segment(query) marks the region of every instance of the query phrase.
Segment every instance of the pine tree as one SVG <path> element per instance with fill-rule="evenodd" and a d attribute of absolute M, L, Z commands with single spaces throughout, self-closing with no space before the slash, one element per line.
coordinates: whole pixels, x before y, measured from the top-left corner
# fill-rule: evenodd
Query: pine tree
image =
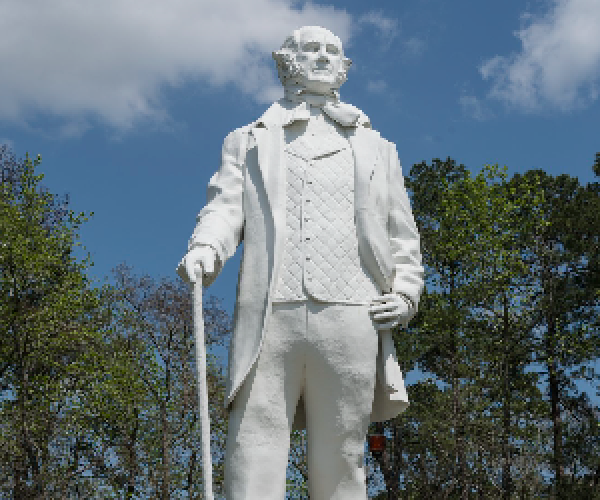
<path fill-rule="evenodd" d="M 450 159 L 414 166 L 405 184 L 414 190 L 413 209 L 420 232 L 428 285 L 441 288 L 440 292 L 426 289 L 422 296 L 419 313 L 406 332 L 396 332 L 397 347 L 405 372 L 417 365 L 435 377 L 410 387 L 411 406 L 405 414 L 382 426 L 391 439 L 387 453 L 378 458 L 390 498 L 432 495 L 441 498 L 468 498 L 472 491 L 483 497 L 512 498 L 513 494 L 534 495 L 544 493 L 545 445 L 550 437 L 553 441 L 552 462 L 556 465 L 563 441 L 556 438 L 557 429 L 562 432 L 551 395 L 547 402 L 540 388 L 541 375 L 532 363 L 544 356 L 544 347 L 540 348 L 539 317 L 540 279 L 534 268 L 541 259 L 535 242 L 559 227 L 570 252 L 564 262 L 569 268 L 567 283 L 558 294 L 576 329 L 570 335 L 572 340 L 579 339 L 580 346 L 571 345 L 573 367 L 598 357 L 597 340 L 590 316 L 598 289 L 597 222 L 576 216 L 585 201 L 590 209 L 598 199 L 589 194 L 570 195 L 568 203 L 556 204 L 556 194 L 534 172 L 507 183 L 502 173 L 502 184 L 488 186 L 486 180 L 499 176 L 498 166 L 488 166 L 473 180 L 464 168 Z M 586 247 L 588 267 L 578 265 Z M 588 453 L 586 472 L 595 470 Z M 586 241 L 577 247 L 571 240 Z M 561 186 L 565 182 L 559 178 L 554 185 Z M 565 390 L 558 398 L 567 401 Z"/>

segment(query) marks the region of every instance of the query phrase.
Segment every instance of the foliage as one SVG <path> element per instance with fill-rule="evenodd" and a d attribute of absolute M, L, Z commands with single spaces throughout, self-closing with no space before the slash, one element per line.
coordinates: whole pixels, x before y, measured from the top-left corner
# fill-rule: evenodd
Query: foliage
<path fill-rule="evenodd" d="M 407 330 L 393 332 L 404 373 L 419 367 L 427 376 L 409 388 L 411 407 L 397 418 L 370 426 L 372 431 L 388 435 L 388 445 L 383 455 L 367 455 L 372 483 L 379 472 L 387 491 L 376 498 L 597 498 L 600 487 L 600 410 L 582 388 L 583 382 L 597 389 L 600 376 L 593 368 L 600 354 L 598 308 L 600 296 L 600 182 L 583 186 L 567 175 L 552 177 L 537 169 L 509 179 L 497 165 L 487 166 L 475 177 L 451 159 L 415 165 L 406 179 L 421 240 L 427 283 L 419 303 L 419 312 Z M 125 263 L 114 268 L 115 284 L 95 288 L 87 278 L 90 256 L 78 262 L 73 255 L 85 214 L 76 215 L 39 185 L 43 175 L 34 174 L 42 159 L 17 162 L 4 146 L 0 151 L 2 186 L 0 197 L 0 391 L 0 498 L 30 499 L 61 498 L 202 498 L 202 473 L 190 288 L 181 281 L 138 276 Z M 217 497 L 222 496 L 227 413 L 223 407 L 224 381 L 222 369 L 209 349 L 227 344 L 232 321 L 213 297 L 204 303 L 214 481 Z M 305 432 L 292 435 L 287 488 L 288 498 L 308 498 Z"/>
<path fill-rule="evenodd" d="M 412 404 L 404 415 L 371 429 L 389 435 L 385 454 L 375 458 L 386 484 L 388 498 L 517 498 L 526 498 L 582 492 L 600 481 L 599 450 L 596 437 L 598 409 L 578 393 L 577 379 L 599 380 L 588 364 L 598 358 L 597 318 L 599 206 L 598 185 L 580 188 L 575 180 L 563 175 L 554 180 L 542 171 L 531 171 L 508 182 L 497 166 L 487 166 L 473 179 L 465 167 L 449 159 L 415 165 L 405 183 L 413 192 L 412 208 L 420 231 L 427 284 L 420 301 L 418 314 L 406 332 L 396 331 L 397 350 L 405 372 L 419 366 L 429 377 L 408 388 Z M 487 184 L 500 176 L 500 184 Z"/>
<path fill-rule="evenodd" d="M 2 194 L 0 209 L 2 292 L 0 296 L 0 379 L 1 383 L 0 496 L 19 499 L 64 498 L 176 498 L 186 494 L 192 499 L 201 495 L 202 484 L 194 352 L 190 289 L 181 281 L 163 280 L 158 286 L 150 277 L 137 278 L 125 264 L 115 268 L 116 286 L 92 287 L 85 274 L 90 258 L 78 263 L 72 255 L 77 239 L 77 229 L 84 219 L 83 214 L 75 216 L 38 185 L 43 176 L 33 173 L 42 160 L 18 162 L 3 148 Z M 222 492 L 226 415 L 223 407 L 224 379 L 214 357 L 209 352 L 208 381 L 211 415 L 216 494 Z M 224 343 L 230 332 L 230 319 L 214 299 L 208 299 L 204 311 L 207 347 Z"/>
<path fill-rule="evenodd" d="M 2 272 L 0 302 L 0 364 L 2 431 L 0 450 L 3 473 L 1 487 L 3 492 L 11 491 L 14 498 L 38 498 L 45 491 L 62 491 L 66 482 L 77 472 L 77 466 L 56 456 L 62 436 L 70 431 L 70 422 L 64 419 L 63 409 L 66 401 L 78 391 L 84 390 L 90 382 L 95 364 L 95 347 L 101 342 L 102 332 L 99 327 L 103 313 L 100 306 L 103 290 L 91 290 L 84 272 L 90 259 L 78 262 L 71 256 L 78 228 L 85 219 L 83 212 L 77 216 L 57 203 L 52 195 L 37 188 L 44 175 L 34 175 L 34 170 L 41 162 L 40 155 L 33 163 L 28 157 L 19 165 L 3 146 L 0 152 L 2 157 L 2 190 L 0 194 L 0 265 Z"/>

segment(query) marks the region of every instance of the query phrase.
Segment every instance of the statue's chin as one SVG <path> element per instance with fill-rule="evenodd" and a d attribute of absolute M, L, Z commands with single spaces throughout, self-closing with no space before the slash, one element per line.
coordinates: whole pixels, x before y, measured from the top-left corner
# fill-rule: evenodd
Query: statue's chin
<path fill-rule="evenodd" d="M 302 81 L 297 87 L 300 93 L 314 94 L 327 96 L 329 95 L 333 95 L 339 90 L 339 86 L 334 82 L 329 81 L 325 79 L 313 79 Z"/>

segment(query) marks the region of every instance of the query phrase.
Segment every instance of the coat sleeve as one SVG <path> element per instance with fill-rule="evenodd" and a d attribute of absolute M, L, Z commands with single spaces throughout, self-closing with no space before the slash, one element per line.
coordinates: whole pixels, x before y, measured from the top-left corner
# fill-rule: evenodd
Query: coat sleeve
<path fill-rule="evenodd" d="M 420 236 L 413 216 L 409 199 L 405 186 L 400 163 L 395 144 L 388 142 L 389 162 L 389 171 L 388 175 L 389 183 L 389 201 L 388 232 L 394 265 L 392 291 L 401 295 L 408 300 L 410 308 L 406 323 L 417 313 L 420 294 L 424 285 L 424 269 L 421 263 Z"/>
<path fill-rule="evenodd" d="M 215 269 L 217 275 L 226 261 L 234 254 L 243 237 L 244 216 L 243 209 L 243 167 L 245 160 L 247 137 L 247 132 L 242 129 L 236 129 L 225 138 L 222 150 L 222 157 L 220 169 L 210 178 L 207 190 L 207 203 L 197 216 L 196 225 L 188 245 L 188 251 L 197 245 L 210 245 L 215 249 L 219 260 Z"/>

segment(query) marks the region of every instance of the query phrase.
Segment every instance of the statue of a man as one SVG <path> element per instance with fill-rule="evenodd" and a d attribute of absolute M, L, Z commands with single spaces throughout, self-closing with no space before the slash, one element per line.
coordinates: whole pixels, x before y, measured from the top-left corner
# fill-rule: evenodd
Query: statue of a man
<path fill-rule="evenodd" d="M 291 430 L 306 428 L 310 499 L 315 500 L 365 500 L 364 445 L 369 423 L 393 418 L 409 405 L 390 330 L 399 324 L 405 326 L 416 313 L 423 282 L 419 237 L 411 210 L 395 146 L 372 129 L 368 118 L 359 109 L 339 101 L 339 87 L 344 83 L 351 61 L 345 57 L 340 39 L 325 28 L 308 26 L 294 31 L 273 55 L 286 96 L 273 104 L 257 121 L 231 132 L 224 141 L 221 167 L 209 181 L 207 205 L 200 211 L 187 253 L 177 269 L 182 278 L 193 282 L 195 265 L 204 266 L 203 285 L 208 287 L 243 240 L 244 245 L 231 340 L 225 404 L 230 414 L 224 467 L 227 500 L 284 500 Z"/>

